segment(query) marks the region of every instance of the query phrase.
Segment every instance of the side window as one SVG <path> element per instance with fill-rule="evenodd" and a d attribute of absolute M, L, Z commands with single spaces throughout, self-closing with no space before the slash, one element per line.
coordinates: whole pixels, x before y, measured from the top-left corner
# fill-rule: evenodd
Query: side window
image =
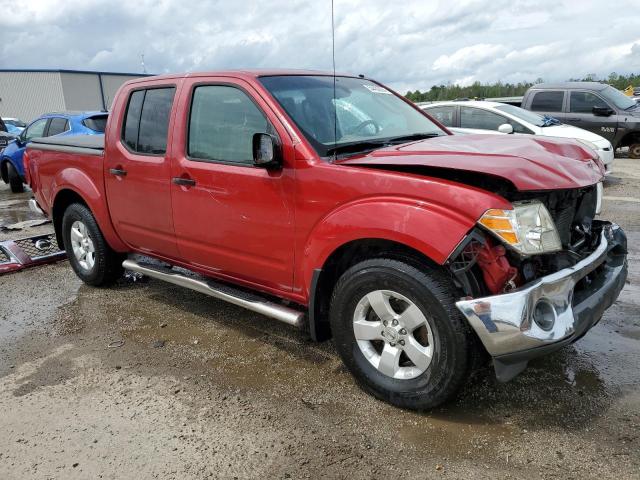
<path fill-rule="evenodd" d="M 575 113 L 592 113 L 594 107 L 603 107 L 608 108 L 609 106 L 599 97 L 589 92 L 574 92 L 576 91 L 570 93 L 570 112 Z"/>
<path fill-rule="evenodd" d="M 564 93 L 563 91 L 537 91 L 534 95 L 531 107 L 531 111 L 554 112 L 562 112 Z"/>
<path fill-rule="evenodd" d="M 468 128 L 488 130 L 498 130 L 499 126 L 508 122 L 506 118 L 498 114 L 477 108 L 469 107 L 461 107 L 460 126 L 462 128 Z"/>
<path fill-rule="evenodd" d="M 176 88 L 160 88 L 136 91 L 131 94 L 123 127 L 123 139 L 125 143 L 131 150 L 145 154 L 162 154 L 166 153 L 167 136 L 169 120 L 175 89 Z"/>
<path fill-rule="evenodd" d="M 263 114 L 249 97 L 240 89 L 228 86 L 216 85 L 209 85 L 196 87 L 193 94 L 189 123 L 187 153 L 190 157 L 206 160 L 230 162 L 253 165 L 252 141 L 254 133 L 264 133 L 270 131 L 270 125 Z"/>
<path fill-rule="evenodd" d="M 48 119 L 40 119 L 33 123 L 26 131 L 25 137 L 24 137 L 27 142 L 34 138 L 42 137 L 44 133 L 45 127 L 47 123 Z"/>
<path fill-rule="evenodd" d="M 447 106 L 440 107 L 436 107 L 430 108 L 425 109 L 426 112 L 437 120 L 444 125 L 448 127 L 454 127 L 453 122 L 455 107 Z"/>
<path fill-rule="evenodd" d="M 47 137 L 57 135 L 63 133 L 68 130 L 69 130 L 69 126 L 68 121 L 64 118 L 57 117 L 51 119 L 47 133 Z"/>

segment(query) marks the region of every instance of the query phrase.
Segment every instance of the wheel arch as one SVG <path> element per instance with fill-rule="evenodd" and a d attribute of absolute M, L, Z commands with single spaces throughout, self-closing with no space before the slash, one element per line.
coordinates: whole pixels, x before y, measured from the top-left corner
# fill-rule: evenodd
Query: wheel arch
<path fill-rule="evenodd" d="M 8 164 L 10 163 L 10 159 L 7 157 L 2 157 L 0 160 L 0 177 L 4 183 L 8 183 L 9 182 L 8 177 Z"/>
<path fill-rule="evenodd" d="M 636 143 L 640 143 L 640 130 L 635 130 L 637 131 L 632 131 L 625 134 L 621 139 L 617 147 L 622 147 L 629 146 Z"/>
<path fill-rule="evenodd" d="M 439 264 L 418 250 L 398 241 L 381 238 L 362 238 L 342 244 L 330 254 L 321 267 L 314 270 L 312 275 L 309 300 L 309 328 L 311 338 L 316 341 L 323 341 L 331 338 L 328 314 L 333 290 L 341 275 L 352 266 L 362 261 L 374 258 L 388 258 L 402 261 L 415 267 L 428 266 L 432 268 L 441 268 Z"/>

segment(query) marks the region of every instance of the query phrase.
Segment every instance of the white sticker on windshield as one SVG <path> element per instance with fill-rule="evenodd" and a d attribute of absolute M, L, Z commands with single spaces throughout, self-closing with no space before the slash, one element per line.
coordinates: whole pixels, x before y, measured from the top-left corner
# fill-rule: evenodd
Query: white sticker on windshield
<path fill-rule="evenodd" d="M 369 90 L 374 93 L 391 95 L 392 93 L 389 91 L 379 86 L 375 85 L 367 84 L 363 84 L 363 86 Z"/>

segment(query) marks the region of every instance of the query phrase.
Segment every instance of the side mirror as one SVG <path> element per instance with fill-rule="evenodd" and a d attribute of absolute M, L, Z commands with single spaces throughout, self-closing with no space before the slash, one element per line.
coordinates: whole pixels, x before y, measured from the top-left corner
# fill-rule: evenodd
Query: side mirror
<path fill-rule="evenodd" d="M 592 113 L 597 116 L 608 116 L 613 115 L 614 111 L 608 107 L 604 107 L 594 106 L 592 109 Z"/>
<path fill-rule="evenodd" d="M 512 134 L 514 131 L 513 126 L 510 124 L 506 123 L 499 126 L 498 129 L 499 132 L 505 134 Z"/>
<path fill-rule="evenodd" d="M 278 140 L 275 136 L 265 133 L 255 133 L 253 136 L 253 157 L 254 165 L 257 166 L 267 168 L 280 168 L 282 164 L 281 157 L 280 146 Z"/>

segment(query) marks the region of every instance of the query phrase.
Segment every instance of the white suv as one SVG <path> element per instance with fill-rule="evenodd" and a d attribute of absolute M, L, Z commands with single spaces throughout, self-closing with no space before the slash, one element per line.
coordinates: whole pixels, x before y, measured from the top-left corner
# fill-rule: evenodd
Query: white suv
<path fill-rule="evenodd" d="M 551 117 L 547 117 L 512 105 L 495 102 L 483 101 L 451 101 L 420 105 L 423 109 L 455 134 L 469 134 L 473 133 L 496 134 L 526 134 L 575 139 L 595 150 L 606 168 L 606 174 L 610 174 L 614 156 L 614 149 L 608 140 L 592 132 L 562 123 Z"/>

